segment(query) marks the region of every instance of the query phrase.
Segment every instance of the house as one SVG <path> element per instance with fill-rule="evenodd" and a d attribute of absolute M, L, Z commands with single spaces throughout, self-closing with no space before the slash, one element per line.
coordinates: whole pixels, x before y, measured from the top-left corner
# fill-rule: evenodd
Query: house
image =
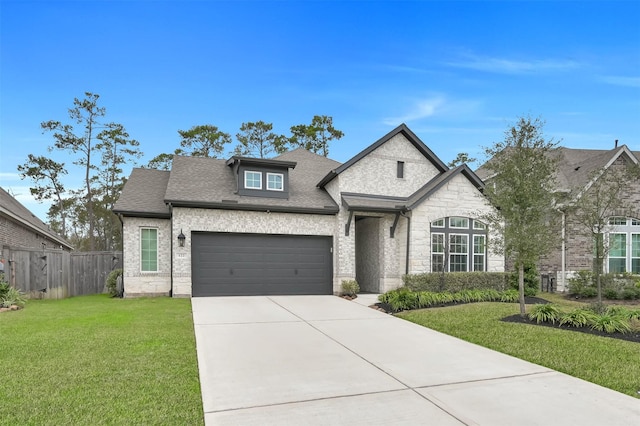
<path fill-rule="evenodd" d="M 15 249 L 60 249 L 66 251 L 70 251 L 74 248 L 63 238 L 50 229 L 47 225 L 32 213 L 10 194 L 2 188 L 0 188 L 0 272 L 4 272 L 6 267 L 8 267 L 6 260 L 10 248 Z"/>
<path fill-rule="evenodd" d="M 0 247 L 31 248 L 43 249 L 44 248 L 56 248 L 69 251 L 74 248 L 63 238 L 50 229 L 51 228 L 33 214 L 16 199 L 4 189 L 0 188 Z"/>
<path fill-rule="evenodd" d="M 483 183 L 465 164 L 450 170 L 404 123 L 343 164 L 301 149 L 290 151 L 272 159 L 259 159 L 234 156 L 227 160 L 195 157 L 174 156 L 171 171 L 134 169 L 114 209 L 123 222 L 124 282 L 126 296 L 151 295 L 196 296 L 286 294 L 332 294 L 340 292 L 342 280 L 357 279 L 363 292 L 383 292 L 402 285 L 402 274 L 436 271 L 503 271 L 504 260 L 486 251 L 490 230 L 477 217 L 491 209 L 482 193 Z"/>
<path fill-rule="evenodd" d="M 575 197 L 586 196 L 593 190 L 595 181 L 601 178 L 602 173 L 639 164 L 640 152 L 631 150 L 625 145 L 618 147 L 616 142 L 615 148 L 610 150 L 574 149 L 561 147 L 556 150 L 558 161 L 556 178 L 557 208 L 552 214 L 558 214 L 562 228 L 558 230 L 562 237 L 559 245 L 552 247 L 550 253 L 541 259 L 538 265 L 539 272 L 553 277 L 558 291 L 567 290 L 568 279 L 579 270 L 592 270 L 594 258 L 593 236 L 576 219 L 575 212 L 572 208 L 575 203 Z M 626 209 L 619 211 L 612 210 L 607 231 L 607 241 L 615 238 L 618 248 L 609 252 L 604 264 L 605 272 L 631 272 L 640 275 L 640 178 L 636 182 L 628 182 L 624 200 L 627 204 L 636 207 L 630 212 Z M 490 182 L 490 170 L 483 166 L 475 172 L 483 179 Z"/>

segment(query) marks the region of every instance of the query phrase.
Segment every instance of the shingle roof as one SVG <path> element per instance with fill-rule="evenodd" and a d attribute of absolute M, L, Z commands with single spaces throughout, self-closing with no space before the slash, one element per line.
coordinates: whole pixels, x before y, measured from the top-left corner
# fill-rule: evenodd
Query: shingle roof
<path fill-rule="evenodd" d="M 122 191 L 120 196 L 113 209 L 114 213 L 120 213 L 127 216 L 170 218 L 170 211 L 164 200 L 165 193 L 170 175 L 169 171 L 150 169 L 134 168 Z"/>
<path fill-rule="evenodd" d="M 327 214 L 335 214 L 339 208 L 327 192 L 315 186 L 316 182 L 331 169 L 337 167 L 339 163 L 300 148 L 281 155 L 273 160 L 288 162 L 295 162 L 297 166 L 289 171 L 289 199 L 243 196 L 236 193 L 236 178 L 231 167 L 227 166 L 225 160 L 197 157 L 174 156 L 171 173 L 164 198 L 165 202 L 169 202 L 176 206 L 186 206 L 243 210 L 262 210 Z"/>
<path fill-rule="evenodd" d="M 55 241 L 69 249 L 73 249 L 69 242 L 54 232 L 41 220 L 25 207 L 17 200 L 2 188 L 0 188 L 0 212 L 11 217 L 31 229 L 35 232 L 40 233 L 52 240 Z"/>
<path fill-rule="evenodd" d="M 637 160 L 640 159 L 640 152 L 632 152 L 624 145 L 610 150 L 578 149 L 560 147 L 555 150 L 559 158 L 558 167 L 558 173 L 556 174 L 557 186 L 558 191 L 564 192 L 568 192 L 577 188 L 582 188 L 587 185 L 595 172 L 605 167 L 616 157 L 624 152 L 628 153 Z M 491 177 L 492 170 L 487 165 L 492 161 L 490 160 L 475 171 L 483 180 Z"/>

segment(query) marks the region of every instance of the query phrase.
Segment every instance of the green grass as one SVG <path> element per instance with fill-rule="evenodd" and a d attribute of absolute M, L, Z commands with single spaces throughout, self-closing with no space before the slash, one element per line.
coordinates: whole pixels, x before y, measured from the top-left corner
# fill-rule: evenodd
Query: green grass
<path fill-rule="evenodd" d="M 606 337 L 596 336 L 578 332 L 526 324 L 508 323 L 500 321 L 504 317 L 519 313 L 518 304 L 496 303 L 487 302 L 402 312 L 398 316 L 407 320 L 480 345 L 577 377 L 638 398 L 640 386 L 640 344 Z M 570 307 L 577 307 L 583 304 L 566 302 L 561 297 L 551 297 L 553 303 L 560 303 Z"/>
<path fill-rule="evenodd" d="M 197 364 L 190 300 L 165 298 L 133 299 L 112 299 L 105 295 L 96 295 L 57 300 L 29 300 L 24 310 L 0 314 L 0 363 L 3 373 L 0 379 L 0 424 L 14 425 L 107 424 L 203 424 L 203 414 Z"/>

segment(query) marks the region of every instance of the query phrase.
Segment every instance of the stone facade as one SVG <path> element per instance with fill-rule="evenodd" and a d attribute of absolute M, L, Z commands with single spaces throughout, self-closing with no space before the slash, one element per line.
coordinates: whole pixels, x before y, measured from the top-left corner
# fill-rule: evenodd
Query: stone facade
<path fill-rule="evenodd" d="M 134 217 L 123 217 L 123 233 L 124 237 L 123 246 L 124 267 L 123 278 L 125 297 L 167 295 L 171 294 L 171 221 L 167 219 L 139 218 Z M 141 258 L 140 235 L 143 228 L 158 229 L 158 272 L 141 272 Z"/>
<path fill-rule="evenodd" d="M 458 174 L 432 196 L 411 212 L 410 260 L 409 265 L 409 273 L 418 273 L 431 272 L 431 235 L 430 226 L 432 221 L 445 217 L 458 216 L 472 218 L 477 218 L 484 213 L 491 212 L 492 208 L 479 191 L 462 175 Z M 490 247 L 487 254 L 487 271 L 494 272 L 504 271 L 504 257 L 493 253 Z M 489 230 L 488 241 L 493 237 Z"/>

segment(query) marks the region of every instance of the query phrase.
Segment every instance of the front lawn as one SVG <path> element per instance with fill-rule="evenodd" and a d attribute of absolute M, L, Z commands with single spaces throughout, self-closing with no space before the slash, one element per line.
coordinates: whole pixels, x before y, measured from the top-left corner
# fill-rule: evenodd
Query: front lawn
<path fill-rule="evenodd" d="M 3 373 L 0 379 L 0 423 L 20 425 L 99 424 L 203 424 L 203 414 L 197 364 L 190 300 L 165 298 L 131 299 L 112 299 L 105 295 L 96 295 L 57 300 L 29 300 L 24 310 L 0 314 L 0 363 Z"/>
<path fill-rule="evenodd" d="M 502 322 L 502 318 L 518 313 L 518 304 L 483 302 L 439 308 L 434 308 L 402 312 L 397 315 L 407 320 L 480 345 L 601 385 L 638 398 L 640 389 L 640 344 L 606 337 L 597 336 L 571 331 L 533 325 Z M 564 301 L 555 295 L 552 301 L 559 303 L 573 303 Z"/>

